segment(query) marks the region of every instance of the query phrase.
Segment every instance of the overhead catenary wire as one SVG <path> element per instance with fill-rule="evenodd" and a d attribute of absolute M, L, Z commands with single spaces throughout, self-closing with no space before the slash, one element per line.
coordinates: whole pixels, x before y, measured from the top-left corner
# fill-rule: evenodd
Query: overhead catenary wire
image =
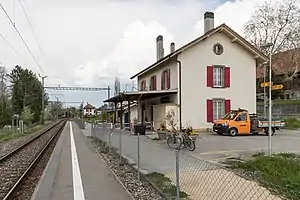
<path fill-rule="evenodd" d="M 22 9 L 22 13 L 23 12 L 26 19 L 28 23 L 32 33 L 36 42 L 37 46 L 38 46 L 40 51 L 42 54 L 43 56 L 44 54 L 42 48 L 38 40 L 33 27 L 30 21 L 25 8 L 21 0 L 18 0 L 20 5 Z"/>
<path fill-rule="evenodd" d="M 5 43 L 19 56 L 20 56 L 20 55 L 11 43 L 5 38 L 3 34 L 0 33 L 0 36 Z"/>
<path fill-rule="evenodd" d="M 44 74 L 44 72 L 41 66 L 32 52 L 26 42 L 23 38 L 19 31 L 15 25 L 11 18 L 8 14 L 7 12 L 1 3 L 0 2 L 0 6 L 3 12 L 4 12 L 11 24 L 14 28 L 20 38 L 25 46 L 27 50 L 30 54 L 36 64 L 43 74 Z"/>

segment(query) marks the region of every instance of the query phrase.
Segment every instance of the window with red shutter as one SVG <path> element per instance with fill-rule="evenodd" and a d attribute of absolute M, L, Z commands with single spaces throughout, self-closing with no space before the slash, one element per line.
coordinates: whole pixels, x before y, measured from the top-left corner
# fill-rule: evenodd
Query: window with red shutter
<path fill-rule="evenodd" d="M 231 101 L 229 100 L 225 100 L 225 113 L 226 113 L 230 112 L 231 108 Z"/>
<path fill-rule="evenodd" d="M 153 90 L 157 90 L 157 83 L 156 74 L 154 77 Z"/>
<path fill-rule="evenodd" d="M 213 122 L 213 100 L 209 99 L 208 98 L 206 103 L 207 111 L 207 122 Z"/>
<path fill-rule="evenodd" d="M 171 78 L 170 75 L 170 69 L 167 69 L 167 89 L 170 89 L 171 86 L 170 85 Z"/>
<path fill-rule="evenodd" d="M 161 75 L 161 90 L 164 90 L 165 89 L 164 84 L 165 81 L 163 80 L 165 80 L 164 75 L 164 70 Z"/>
<path fill-rule="evenodd" d="M 140 91 L 144 91 L 146 88 L 146 81 L 144 79 L 141 83 L 141 86 Z"/>
<path fill-rule="evenodd" d="M 152 76 L 150 78 L 150 90 L 156 90 L 156 75 Z"/>
<path fill-rule="evenodd" d="M 231 82 L 230 78 L 231 80 L 230 75 L 230 67 L 225 67 L 224 75 L 225 79 L 224 82 L 224 86 L 228 88 L 230 87 L 230 82 Z"/>
<path fill-rule="evenodd" d="M 213 87 L 213 67 L 211 66 L 207 66 L 207 87 Z"/>

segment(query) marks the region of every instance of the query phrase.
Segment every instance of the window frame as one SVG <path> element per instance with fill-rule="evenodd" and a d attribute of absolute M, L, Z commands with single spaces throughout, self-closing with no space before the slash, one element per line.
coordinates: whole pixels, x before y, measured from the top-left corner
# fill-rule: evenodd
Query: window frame
<path fill-rule="evenodd" d="M 168 82 L 170 82 L 171 77 L 169 73 L 171 73 L 170 70 L 170 68 L 167 68 L 163 70 L 161 76 L 161 85 L 162 83 L 161 88 L 162 90 L 166 90 L 170 89 L 171 85 L 170 87 L 170 84 L 168 88 Z"/>
<path fill-rule="evenodd" d="M 150 90 L 152 91 L 157 90 L 157 76 L 156 75 L 152 75 L 150 78 Z"/>
<path fill-rule="evenodd" d="M 213 117 L 213 121 L 217 120 L 224 116 L 226 114 L 225 105 L 226 107 L 225 103 L 226 99 L 220 98 L 213 98 L 212 101 L 212 105 Z M 222 108 L 221 109 L 219 108 L 218 107 L 219 106 L 218 103 L 222 103 L 220 104 L 224 107 Z M 215 108 L 215 105 L 217 102 L 217 108 Z M 222 110 L 220 115 L 219 113 L 220 109 L 221 111 Z"/>
<path fill-rule="evenodd" d="M 142 80 L 140 84 L 140 91 L 145 91 L 146 89 L 146 80 Z"/>
<path fill-rule="evenodd" d="M 225 88 L 225 66 L 223 65 L 215 65 L 211 66 L 213 67 L 213 86 L 211 87 L 216 88 Z M 220 82 L 220 84 L 215 84 L 216 82 Z M 216 72 L 218 72 L 218 76 L 217 74 Z M 220 81 L 218 80 L 221 79 Z"/>

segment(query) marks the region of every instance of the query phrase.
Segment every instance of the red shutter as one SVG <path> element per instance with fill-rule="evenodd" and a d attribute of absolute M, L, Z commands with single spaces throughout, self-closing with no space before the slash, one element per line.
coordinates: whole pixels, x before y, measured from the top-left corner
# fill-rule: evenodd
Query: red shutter
<path fill-rule="evenodd" d="M 207 87 L 213 87 L 213 67 L 211 66 L 207 66 Z"/>
<path fill-rule="evenodd" d="M 156 84 L 157 86 L 156 76 L 156 74 L 153 78 L 153 90 L 157 90 L 157 89 L 156 86 L 157 88 Z"/>
<path fill-rule="evenodd" d="M 170 89 L 170 78 L 171 80 L 170 75 L 170 69 L 168 69 L 167 72 L 167 89 Z"/>
<path fill-rule="evenodd" d="M 230 112 L 231 108 L 231 101 L 229 100 L 225 100 L 225 113 L 226 113 Z"/>
<path fill-rule="evenodd" d="M 141 81 L 140 86 L 140 91 L 143 91 L 143 81 Z"/>
<path fill-rule="evenodd" d="M 166 89 L 164 87 L 164 71 L 161 76 L 161 90 L 162 90 Z"/>
<path fill-rule="evenodd" d="M 224 83 L 225 87 L 228 87 L 229 89 L 230 85 L 230 80 L 231 82 L 230 77 L 230 67 L 225 67 L 225 71 L 224 74 L 225 78 L 224 79 Z"/>
<path fill-rule="evenodd" d="M 207 99 L 206 105 L 207 107 L 207 122 L 213 122 L 213 101 L 211 99 Z"/>

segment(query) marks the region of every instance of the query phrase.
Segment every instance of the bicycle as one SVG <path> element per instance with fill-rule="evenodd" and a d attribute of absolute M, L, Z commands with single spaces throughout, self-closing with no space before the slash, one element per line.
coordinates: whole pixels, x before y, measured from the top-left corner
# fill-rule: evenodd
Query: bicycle
<path fill-rule="evenodd" d="M 191 130 L 187 129 L 182 132 L 176 133 L 176 132 L 171 135 L 173 136 L 169 136 L 167 140 L 167 143 L 169 147 L 174 149 L 178 149 L 182 148 L 182 144 L 183 145 L 190 151 L 194 151 L 196 147 L 195 143 L 195 139 L 189 134 Z M 176 146 L 171 146 L 174 145 Z"/>

